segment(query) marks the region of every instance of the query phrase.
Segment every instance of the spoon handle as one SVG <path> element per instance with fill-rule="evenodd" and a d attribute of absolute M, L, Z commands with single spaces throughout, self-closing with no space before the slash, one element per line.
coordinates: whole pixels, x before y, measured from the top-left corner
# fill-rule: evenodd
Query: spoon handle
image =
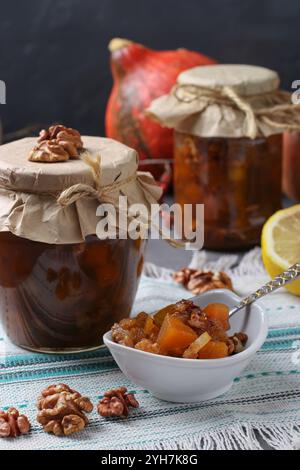
<path fill-rule="evenodd" d="M 300 262 L 298 262 L 292 266 L 287 270 L 283 272 L 267 283 L 256 291 L 245 298 L 241 302 L 231 309 L 229 316 L 233 316 L 236 312 L 240 310 L 246 306 L 251 304 L 257 300 L 269 294 L 291 282 L 297 279 L 300 275 Z"/>

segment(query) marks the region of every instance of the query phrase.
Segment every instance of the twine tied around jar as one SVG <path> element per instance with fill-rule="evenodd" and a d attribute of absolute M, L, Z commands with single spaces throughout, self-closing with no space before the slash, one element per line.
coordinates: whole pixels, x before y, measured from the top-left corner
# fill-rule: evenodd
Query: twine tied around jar
<path fill-rule="evenodd" d="M 137 172 L 128 177 L 119 181 L 117 179 L 111 184 L 104 186 L 100 186 L 101 178 L 101 155 L 99 154 L 94 158 L 86 151 L 80 158 L 92 169 L 93 177 L 96 187 L 86 184 L 81 183 L 71 186 L 62 192 L 57 199 L 58 204 L 62 206 L 68 206 L 84 197 L 91 197 L 99 200 L 99 202 L 105 202 L 108 193 L 118 190 L 123 186 L 137 179 Z"/>
<path fill-rule="evenodd" d="M 172 93 L 178 102 L 189 104 L 197 100 L 204 105 L 203 111 L 210 105 L 216 104 L 228 106 L 238 109 L 244 113 L 246 120 L 245 136 L 254 139 L 258 135 L 257 117 L 271 127 L 280 129 L 284 128 L 291 131 L 300 129 L 300 105 L 296 105 L 292 103 L 276 104 L 268 107 L 254 108 L 251 103 L 255 99 L 264 98 L 268 98 L 275 101 L 277 97 L 290 96 L 289 93 L 276 90 L 267 94 L 259 94 L 242 97 L 230 86 L 226 86 L 216 89 L 201 87 L 196 85 L 178 84 L 173 87 Z"/>
<path fill-rule="evenodd" d="M 96 157 L 92 157 L 88 152 L 84 152 L 80 157 L 92 170 L 95 187 L 90 185 L 81 183 L 71 186 L 63 191 L 57 198 L 57 203 L 63 207 L 69 206 L 82 198 L 89 197 L 96 199 L 101 203 L 106 202 L 112 203 L 119 212 L 123 210 L 117 205 L 116 201 L 108 196 L 111 192 L 119 190 L 123 186 L 135 180 L 136 180 L 141 184 L 139 180 L 139 176 L 137 172 L 134 173 L 128 177 L 119 181 L 118 179 L 109 185 L 101 186 L 101 156 L 99 153 Z M 152 224 L 170 245 L 176 248 L 182 248 L 186 247 L 187 243 L 181 240 L 177 240 L 171 237 L 166 238 L 161 228 L 154 223 L 150 216 L 148 219 L 144 219 L 145 228 L 148 228 Z M 141 213 L 139 217 L 143 217 Z"/>

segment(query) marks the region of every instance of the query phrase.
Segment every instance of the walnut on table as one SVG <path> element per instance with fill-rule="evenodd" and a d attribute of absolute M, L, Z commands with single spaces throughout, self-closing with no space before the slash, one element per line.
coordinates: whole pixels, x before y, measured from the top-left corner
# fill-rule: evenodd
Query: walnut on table
<path fill-rule="evenodd" d="M 20 415 L 18 410 L 14 408 L 10 408 L 7 412 L 0 411 L 0 437 L 4 438 L 11 437 L 15 438 L 28 433 L 31 427 L 30 423 L 28 419 L 25 415 Z"/>
<path fill-rule="evenodd" d="M 99 402 L 97 408 L 99 414 L 103 417 L 120 417 L 125 418 L 128 416 L 130 407 L 137 408 L 139 407 L 139 403 L 135 398 L 134 394 L 127 394 L 127 387 L 119 387 L 119 388 L 105 392 L 103 398 Z"/>
<path fill-rule="evenodd" d="M 196 295 L 213 289 L 224 288 L 228 289 L 233 290 L 233 286 L 231 280 L 227 274 L 223 272 L 217 272 L 205 271 L 194 269 L 188 268 L 184 268 L 174 273 L 173 278 L 177 283 L 182 284 L 185 288 L 191 292 Z"/>
<path fill-rule="evenodd" d="M 42 425 L 45 432 L 52 433 L 57 436 L 67 436 L 80 431 L 85 428 L 89 421 L 84 413 L 89 413 L 93 410 L 93 406 L 89 398 L 83 396 L 78 392 L 63 384 L 58 385 L 52 385 L 44 390 L 38 400 L 37 405 L 39 410 L 37 417 L 37 421 Z"/>

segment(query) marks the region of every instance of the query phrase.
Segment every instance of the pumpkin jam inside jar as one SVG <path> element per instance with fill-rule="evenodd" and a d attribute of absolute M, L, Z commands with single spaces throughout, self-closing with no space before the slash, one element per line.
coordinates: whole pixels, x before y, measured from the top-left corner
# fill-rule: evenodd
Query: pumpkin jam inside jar
<path fill-rule="evenodd" d="M 0 320 L 7 336 L 16 345 L 33 351 L 49 353 L 71 353 L 99 348 L 103 343 L 103 335 L 115 323 L 129 315 L 133 304 L 143 266 L 145 242 L 139 234 L 130 231 L 128 216 L 123 226 L 117 215 L 121 197 L 127 199 L 127 210 L 133 204 L 143 204 L 149 212 L 152 203 L 157 203 L 162 191 L 158 187 L 150 174 L 138 172 L 138 157 L 134 150 L 110 139 L 86 136 L 81 138 L 79 132 L 61 125 L 57 125 L 41 132 L 40 139 L 28 138 L 0 146 Z M 117 216 L 113 219 L 103 215 L 113 209 Z M 122 224 L 126 215 L 124 208 Z"/>
<path fill-rule="evenodd" d="M 0 233 L 0 308 L 3 325 L 10 340 L 17 345 L 28 349 L 47 352 L 70 351 L 93 349 L 102 344 L 102 336 L 114 323 L 129 315 L 136 292 L 143 264 L 143 243 L 139 240 L 100 240 L 95 236 L 89 236 L 83 244 L 57 245 L 44 244 L 17 237 L 10 233 Z"/>
<path fill-rule="evenodd" d="M 266 220 L 277 210 L 281 208 L 281 187 L 282 135 L 278 134 L 266 138 L 262 137 L 253 140 L 246 138 L 206 138 L 175 132 L 175 161 L 174 174 L 175 200 L 184 208 L 184 204 L 192 204 L 194 209 L 193 218 L 193 229 L 195 229 L 196 221 L 195 204 L 204 204 L 204 225 L 205 247 L 212 249 L 243 249 L 259 243 L 262 227 Z"/>

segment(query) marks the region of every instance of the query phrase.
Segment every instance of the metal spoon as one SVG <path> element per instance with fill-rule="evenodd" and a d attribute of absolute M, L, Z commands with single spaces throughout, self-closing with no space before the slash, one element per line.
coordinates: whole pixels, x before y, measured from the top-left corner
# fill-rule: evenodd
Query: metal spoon
<path fill-rule="evenodd" d="M 297 279 L 300 275 L 300 263 L 299 261 L 287 270 L 283 272 L 267 283 L 256 291 L 245 298 L 229 311 L 229 317 L 231 317 L 240 310 L 246 306 L 251 304 L 257 300 L 269 294 L 291 282 Z"/>

